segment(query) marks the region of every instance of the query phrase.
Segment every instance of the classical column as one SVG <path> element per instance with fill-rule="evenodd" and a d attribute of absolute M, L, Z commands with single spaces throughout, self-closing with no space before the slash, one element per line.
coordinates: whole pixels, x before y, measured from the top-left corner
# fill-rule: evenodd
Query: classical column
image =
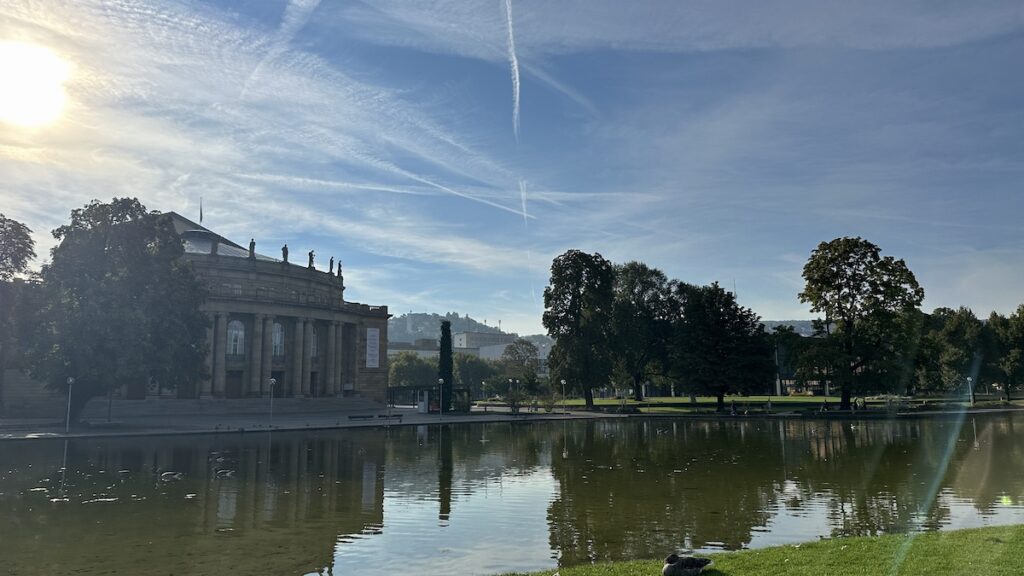
<path fill-rule="evenodd" d="M 304 319 L 296 317 L 295 322 L 294 343 L 291 356 L 293 372 L 291 387 L 293 394 L 297 396 L 302 393 L 301 386 L 303 379 L 303 359 L 305 355 L 304 350 L 304 342 L 303 337 L 305 332 L 304 325 Z"/>
<path fill-rule="evenodd" d="M 249 396 L 260 396 L 262 375 L 261 377 L 262 366 L 263 338 L 264 319 L 262 314 L 255 314 L 253 321 L 253 336 L 250 340 L 250 373 Z"/>
<path fill-rule="evenodd" d="M 336 395 L 341 395 L 343 387 L 345 371 L 345 363 L 344 322 L 340 322 L 337 327 L 337 333 L 336 344 L 337 348 L 336 361 L 336 375 L 334 387 Z"/>
<path fill-rule="evenodd" d="M 209 397 L 212 392 L 213 368 L 213 362 L 215 350 L 214 331 L 212 326 L 213 322 L 211 322 L 211 326 L 206 327 L 206 334 L 207 354 L 204 360 L 204 375 L 200 382 L 200 397 Z"/>
<path fill-rule="evenodd" d="M 323 379 L 324 395 L 335 395 L 336 353 L 335 347 L 336 345 L 336 336 L 337 322 L 332 321 L 327 326 L 327 354 L 324 362 L 325 372 L 325 378 Z"/>
<path fill-rule="evenodd" d="M 302 392 L 304 396 L 309 396 L 311 392 L 310 387 L 310 375 L 312 367 L 312 362 L 313 320 L 305 319 L 305 329 L 304 344 L 302 360 Z"/>
<path fill-rule="evenodd" d="M 223 397 L 225 392 L 225 365 L 227 314 L 222 312 L 216 314 L 214 361 L 213 395 L 219 397 Z"/>
<path fill-rule="evenodd" d="M 263 322 L 263 333 L 262 350 L 261 381 L 258 389 L 262 395 L 269 394 L 269 381 L 272 376 L 273 335 L 274 317 L 269 315 L 264 317 Z"/>

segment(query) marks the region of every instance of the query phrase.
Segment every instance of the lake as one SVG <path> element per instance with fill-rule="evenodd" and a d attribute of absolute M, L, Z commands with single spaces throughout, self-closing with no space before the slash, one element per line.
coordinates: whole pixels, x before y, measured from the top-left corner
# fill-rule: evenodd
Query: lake
<path fill-rule="evenodd" d="M 514 570 L 535 570 L 602 560 L 659 557 L 682 547 L 708 551 L 762 547 L 832 537 L 918 531 L 1024 522 L 1024 418 L 1005 414 L 963 419 L 876 421 L 644 418 L 532 423 L 475 424 L 291 433 L 102 439 L 9 441 L 0 443 L 0 560 L 11 574 L 61 573 L 154 575 L 215 574 L 491 574 Z"/>

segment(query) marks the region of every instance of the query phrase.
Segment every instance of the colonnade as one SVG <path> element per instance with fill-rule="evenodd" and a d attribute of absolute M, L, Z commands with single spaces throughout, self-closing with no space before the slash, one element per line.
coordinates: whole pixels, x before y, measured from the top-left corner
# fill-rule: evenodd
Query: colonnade
<path fill-rule="evenodd" d="M 241 389 L 234 392 L 239 396 L 266 396 L 270 394 L 270 381 L 276 371 L 289 382 L 278 382 L 277 396 L 289 388 L 295 396 L 337 396 L 343 393 L 345 346 L 353 347 L 345 338 L 345 323 L 338 320 L 322 320 L 303 317 L 288 317 L 265 314 L 237 314 L 225 312 L 213 312 L 213 327 L 207 331 L 208 350 L 207 371 L 212 377 L 201 382 L 200 397 L 223 397 L 228 394 L 227 377 L 229 370 L 244 369 Z M 234 361 L 228 357 L 228 324 L 234 320 L 242 321 L 244 326 L 244 356 L 236 354 Z M 281 324 L 281 343 L 283 356 L 274 356 L 274 323 Z M 288 323 L 292 324 L 293 335 L 289 347 L 283 335 Z M 314 392 L 312 373 L 318 373 L 317 385 Z"/>

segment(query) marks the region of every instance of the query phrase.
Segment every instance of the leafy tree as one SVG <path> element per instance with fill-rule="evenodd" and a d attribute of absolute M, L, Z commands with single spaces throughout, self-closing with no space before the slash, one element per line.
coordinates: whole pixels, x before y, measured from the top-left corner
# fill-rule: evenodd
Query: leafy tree
<path fill-rule="evenodd" d="M 852 392 L 879 386 L 879 374 L 891 366 L 894 360 L 907 351 L 900 348 L 910 315 L 916 312 L 925 293 L 903 260 L 897 260 L 890 256 L 881 257 L 879 247 L 861 238 L 842 237 L 820 244 L 812 253 L 803 270 L 806 286 L 799 296 L 801 301 L 811 304 L 811 311 L 825 314 L 826 337 L 836 341 L 843 358 L 836 368 L 834 380 L 842 391 L 841 409 L 849 409 Z"/>
<path fill-rule="evenodd" d="M 27 271 L 29 262 L 35 257 L 34 246 L 30 230 L 27 226 L 0 213 L 0 409 L 4 404 L 5 374 L 17 343 L 15 335 L 27 330 L 29 324 L 16 322 L 18 316 L 15 311 L 26 309 L 20 304 L 24 293 L 29 288 L 23 281 L 16 281 L 15 277 L 23 274 Z"/>
<path fill-rule="evenodd" d="M 109 203 L 94 202 L 71 213 L 71 222 L 52 232 L 59 243 L 51 252 L 51 263 L 43 267 L 41 274 L 47 304 L 41 314 L 39 336 L 32 351 L 31 374 L 56 389 L 67 391 L 66 378 L 74 376 L 71 411 L 74 421 L 89 399 L 123 386 L 132 394 L 143 394 L 149 382 L 168 388 L 193 389 L 202 373 L 207 316 L 198 309 L 205 299 L 205 291 L 182 256 L 183 246 L 168 217 L 148 212 L 137 199 L 116 198 Z"/>
<path fill-rule="evenodd" d="M 35 258 L 34 243 L 31 237 L 31 231 L 27 226 L 0 213 L 0 282 L 8 282 L 15 276 L 23 273 L 27 270 L 29 262 Z"/>
<path fill-rule="evenodd" d="M 549 286 L 545 288 L 543 323 L 549 334 L 555 341 L 548 358 L 548 363 L 554 379 L 565 379 L 570 386 L 582 392 L 588 409 L 593 409 L 593 388 L 607 381 L 611 366 L 609 327 L 612 312 L 614 273 L 611 263 L 598 254 L 589 254 L 576 250 L 570 250 L 555 258 L 552 264 Z"/>
<path fill-rule="evenodd" d="M 673 352 L 675 371 L 682 379 L 684 386 L 697 393 L 713 395 L 717 398 L 717 410 L 724 411 L 724 396 L 729 393 L 763 392 L 770 386 L 774 374 L 773 345 L 758 317 L 752 310 L 738 305 L 733 294 L 714 283 L 709 286 L 677 285 L 676 292 L 682 314 L 675 328 Z"/>
<path fill-rule="evenodd" d="M 995 378 L 1002 384 L 1006 400 L 1010 401 L 1012 392 L 1024 386 L 1024 305 L 1020 305 L 1009 318 L 993 312 L 988 321 L 988 327 L 990 331 L 988 365 Z"/>
<path fill-rule="evenodd" d="M 470 354 L 456 353 L 453 359 L 455 379 L 459 386 L 470 390 L 473 397 L 478 398 L 484 393 L 483 383 L 496 377 L 498 371 L 492 362 Z"/>
<path fill-rule="evenodd" d="M 438 378 L 442 380 L 440 404 L 439 409 L 442 413 L 451 409 L 452 395 L 452 387 L 454 383 L 454 379 L 451 322 L 447 320 L 441 321 L 441 332 L 438 367 Z"/>
<path fill-rule="evenodd" d="M 506 347 L 502 354 L 500 364 L 504 372 L 503 376 L 506 381 L 510 378 L 518 380 L 522 389 L 531 393 L 537 393 L 539 383 L 537 372 L 539 368 L 538 349 L 533 343 L 523 339 L 518 339 Z"/>
<path fill-rule="evenodd" d="M 984 324 L 967 308 L 961 307 L 955 310 L 948 308 L 938 308 L 924 320 L 925 329 L 917 355 L 918 360 L 916 371 L 918 389 L 923 390 L 945 392 L 953 392 L 964 388 L 967 377 L 971 377 L 977 382 L 979 378 L 982 356 Z"/>
<path fill-rule="evenodd" d="M 636 401 L 643 401 L 643 383 L 653 376 L 664 373 L 671 330 L 672 303 L 670 282 L 662 271 L 634 261 L 615 268 L 614 300 L 612 319 L 612 345 L 616 367 L 630 379 Z"/>
<path fill-rule="evenodd" d="M 425 359 L 410 351 L 404 351 L 389 359 L 389 380 L 392 386 L 435 386 L 438 369 L 436 361 Z"/>

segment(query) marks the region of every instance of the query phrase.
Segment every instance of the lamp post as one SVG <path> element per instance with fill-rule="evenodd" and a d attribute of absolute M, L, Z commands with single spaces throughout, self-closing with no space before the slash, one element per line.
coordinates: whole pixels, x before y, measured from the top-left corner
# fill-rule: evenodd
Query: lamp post
<path fill-rule="evenodd" d="M 66 417 L 66 426 L 65 433 L 68 434 L 70 427 L 70 417 L 72 397 L 72 388 L 75 381 L 74 377 L 67 377 L 68 391 L 68 399 Z"/>
<path fill-rule="evenodd" d="M 973 379 L 970 375 L 966 379 L 968 386 L 970 397 L 970 405 L 973 407 L 975 404 L 975 397 L 973 383 Z"/>
<path fill-rule="evenodd" d="M 442 398 L 443 390 L 444 379 L 439 377 L 438 382 L 438 393 L 439 421 L 443 416 L 443 402 Z"/>
<path fill-rule="evenodd" d="M 566 395 L 565 390 L 566 382 L 565 378 L 560 380 L 562 390 L 563 402 L 563 414 L 567 412 L 566 409 Z"/>
<path fill-rule="evenodd" d="M 270 400 L 270 426 L 272 429 L 273 423 L 273 404 L 275 391 L 275 387 L 277 383 L 276 378 L 269 378 Z"/>

